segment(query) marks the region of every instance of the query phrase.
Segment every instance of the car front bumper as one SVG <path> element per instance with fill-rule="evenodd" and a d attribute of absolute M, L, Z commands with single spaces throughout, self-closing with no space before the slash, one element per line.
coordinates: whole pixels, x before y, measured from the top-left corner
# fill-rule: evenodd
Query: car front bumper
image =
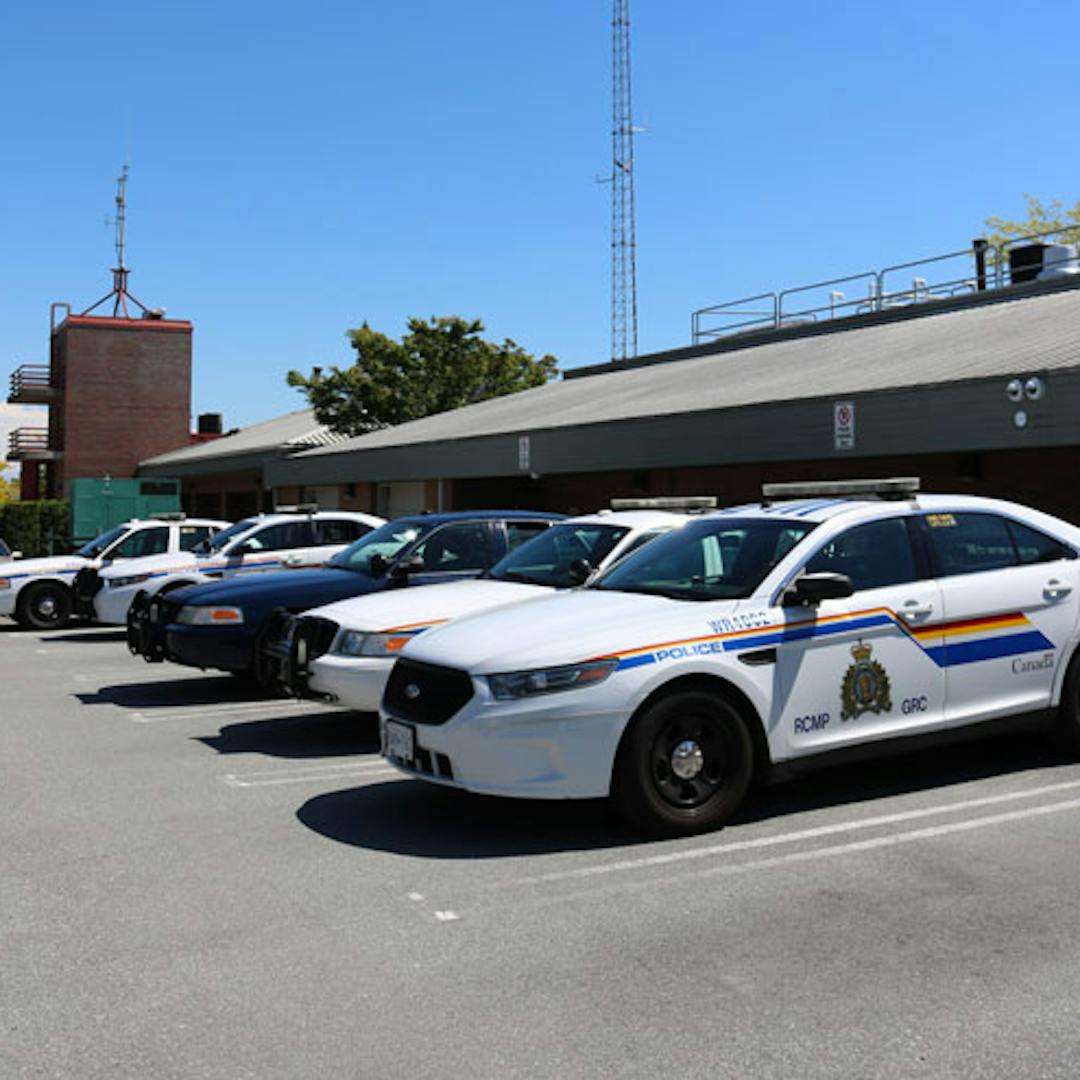
<path fill-rule="evenodd" d="M 628 718 L 623 700 L 599 687 L 542 696 L 532 700 L 494 701 L 476 679 L 477 693 L 456 715 L 443 724 L 412 723 L 384 709 L 380 718 L 381 744 L 386 761 L 411 776 L 479 793 L 521 798 L 568 799 L 605 797 L 609 794 L 615 755 Z M 416 756 L 412 764 L 386 754 L 386 726 L 389 720 L 407 724 L 415 731 Z"/>
<path fill-rule="evenodd" d="M 326 654 L 311 662 L 308 683 L 309 690 L 318 695 L 332 698 L 345 707 L 364 712 L 377 712 L 394 662 L 393 658 L 363 657 L 349 657 L 336 654 Z"/>
<path fill-rule="evenodd" d="M 106 585 L 93 597 L 93 616 L 97 622 L 112 625 L 126 625 L 128 612 L 135 597 L 143 586 L 135 585 L 114 589 Z"/>
<path fill-rule="evenodd" d="M 215 669 L 238 672 L 248 671 L 252 667 L 253 651 L 253 641 L 251 635 L 242 627 L 194 626 L 172 623 L 165 628 L 165 654 L 168 659 L 183 665 L 204 669 Z"/>

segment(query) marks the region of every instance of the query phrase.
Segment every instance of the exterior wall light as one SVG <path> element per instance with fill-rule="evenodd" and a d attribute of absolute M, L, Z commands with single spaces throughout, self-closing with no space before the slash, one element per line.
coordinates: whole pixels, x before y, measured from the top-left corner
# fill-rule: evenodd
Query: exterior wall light
<path fill-rule="evenodd" d="M 1045 390 L 1045 385 L 1041 379 L 1037 377 L 1031 377 L 1024 383 L 1024 393 L 1029 400 L 1036 401 L 1043 397 Z"/>
<path fill-rule="evenodd" d="M 1022 400 L 1024 391 L 1023 383 L 1017 377 L 1008 382 L 1005 392 L 1009 400 L 1013 402 L 1018 402 Z"/>

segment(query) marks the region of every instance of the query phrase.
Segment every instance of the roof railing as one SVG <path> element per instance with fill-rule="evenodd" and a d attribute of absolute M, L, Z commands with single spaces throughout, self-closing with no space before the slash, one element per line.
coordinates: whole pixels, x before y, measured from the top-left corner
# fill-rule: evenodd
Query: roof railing
<path fill-rule="evenodd" d="M 967 248 L 772 292 L 763 293 L 699 309 L 691 315 L 692 342 L 697 344 L 734 335 L 823 322 L 842 317 L 884 311 L 968 293 L 987 291 L 1034 280 L 1080 274 L 1080 258 L 1074 245 L 1080 244 L 1080 226 L 1066 226 L 1017 237 L 996 245 L 980 238 Z M 1015 259 L 1016 251 L 1025 247 L 1039 247 L 1038 261 Z M 840 287 L 855 285 L 864 294 L 850 298 Z M 910 284 L 896 280 L 901 271 L 912 273 Z M 1059 241 L 1055 244 L 1038 243 L 1054 237 Z"/>

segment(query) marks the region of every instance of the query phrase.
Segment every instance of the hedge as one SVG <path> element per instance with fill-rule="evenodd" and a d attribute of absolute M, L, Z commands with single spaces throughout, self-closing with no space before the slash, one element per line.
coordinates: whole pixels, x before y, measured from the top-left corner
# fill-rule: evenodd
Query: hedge
<path fill-rule="evenodd" d="M 0 535 L 8 544 L 11 549 L 19 551 L 26 557 L 69 553 L 72 546 L 69 502 L 65 500 L 12 501 L 0 506 Z"/>

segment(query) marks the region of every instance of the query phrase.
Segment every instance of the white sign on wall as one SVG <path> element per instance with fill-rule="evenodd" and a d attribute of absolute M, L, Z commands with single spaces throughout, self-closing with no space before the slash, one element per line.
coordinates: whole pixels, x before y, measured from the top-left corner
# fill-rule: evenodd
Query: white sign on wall
<path fill-rule="evenodd" d="M 529 435 L 519 436 L 518 445 L 518 467 L 521 472 L 530 472 L 530 439 Z"/>
<path fill-rule="evenodd" d="M 850 450 L 855 448 L 855 403 L 850 401 L 834 402 L 834 446 L 836 450 Z"/>

